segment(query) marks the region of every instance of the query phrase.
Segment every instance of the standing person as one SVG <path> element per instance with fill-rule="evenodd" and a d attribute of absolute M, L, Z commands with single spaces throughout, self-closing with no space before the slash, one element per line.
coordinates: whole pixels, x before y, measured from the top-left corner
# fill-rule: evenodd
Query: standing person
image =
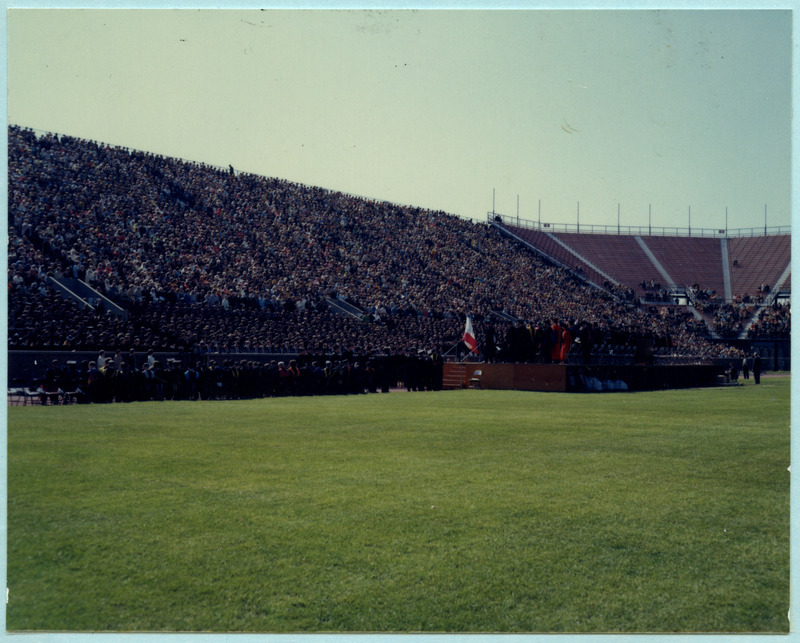
<path fill-rule="evenodd" d="M 433 364 L 434 373 L 433 386 L 433 390 L 440 391 L 443 387 L 443 380 L 444 360 L 442 355 L 438 351 L 434 351 L 431 357 Z"/>
<path fill-rule="evenodd" d="M 48 397 L 51 405 L 57 405 L 59 402 L 59 396 L 63 391 L 62 387 L 63 381 L 63 374 L 62 370 L 58 365 L 58 361 L 54 358 L 45 372 L 44 379 L 44 390 L 48 394 L 47 398 L 43 394 L 42 399 L 42 404 Z"/>
<path fill-rule="evenodd" d="M 485 359 L 488 364 L 496 360 L 496 332 L 493 324 L 489 323 L 485 329 L 485 336 L 484 345 Z"/>
<path fill-rule="evenodd" d="M 301 391 L 301 371 L 296 360 L 292 359 L 289 363 L 288 369 L 291 395 L 298 395 Z"/>
<path fill-rule="evenodd" d="M 562 329 L 557 320 L 552 318 L 551 325 L 551 352 L 550 357 L 553 362 L 557 363 L 561 360 L 562 337 Z"/>
<path fill-rule="evenodd" d="M 760 384 L 760 380 L 762 363 L 760 355 L 758 353 L 754 353 L 753 362 L 753 373 L 755 384 Z"/>
<path fill-rule="evenodd" d="M 419 363 L 417 357 L 417 351 L 413 349 L 406 350 L 406 357 L 404 365 L 403 378 L 403 383 L 405 386 L 407 391 L 416 391 L 419 387 Z"/>
<path fill-rule="evenodd" d="M 743 377 L 746 381 L 750 379 L 750 374 L 749 361 L 748 356 L 745 355 L 742 361 L 742 369 Z"/>
<path fill-rule="evenodd" d="M 100 386 L 101 390 L 100 395 L 100 401 L 105 402 L 113 402 L 114 389 L 113 386 L 116 375 L 116 368 L 113 359 L 105 359 L 105 365 L 103 368 L 99 368 L 100 376 Z"/>
<path fill-rule="evenodd" d="M 290 394 L 291 386 L 292 374 L 286 366 L 285 362 L 281 361 L 278 364 L 278 396 L 285 396 Z"/>
<path fill-rule="evenodd" d="M 198 400 L 200 373 L 199 369 L 202 368 L 201 363 L 197 361 L 197 367 L 193 367 L 190 362 L 183 374 L 185 397 L 191 400 Z"/>
<path fill-rule="evenodd" d="M 516 356 L 515 361 L 518 362 L 526 363 L 530 361 L 530 355 L 533 344 L 533 339 L 528 327 L 524 322 L 520 321 L 515 328 L 515 332 Z"/>
<path fill-rule="evenodd" d="M 382 392 L 390 392 L 391 388 L 396 388 L 399 380 L 399 373 L 402 373 L 403 356 L 401 352 L 397 351 L 393 352 L 389 346 L 384 349 L 385 355 L 382 361 L 384 374 L 381 388 Z"/>
<path fill-rule="evenodd" d="M 593 343 L 593 339 L 592 326 L 590 322 L 584 322 L 579 332 L 579 336 L 584 364 L 588 364 L 591 358 L 591 354 Z"/>
<path fill-rule="evenodd" d="M 166 383 L 165 374 L 160 362 L 156 360 L 151 367 L 150 370 L 152 374 L 153 390 L 153 395 L 156 400 L 164 400 L 166 393 Z"/>
<path fill-rule="evenodd" d="M 134 374 L 126 361 L 120 361 L 115 380 L 115 397 L 117 401 L 128 402 L 132 401 L 135 395 L 134 378 Z"/>
<path fill-rule="evenodd" d="M 529 321 L 525 323 L 525 327 L 527 334 L 527 348 L 526 363 L 535 363 L 537 359 L 537 353 L 539 349 L 538 341 L 539 339 L 536 334 L 535 324 Z"/>
<path fill-rule="evenodd" d="M 154 373 L 150 366 L 145 362 L 141 365 L 141 369 L 138 373 L 136 379 L 136 399 L 139 401 L 147 401 L 153 398 L 154 392 Z"/>
<path fill-rule="evenodd" d="M 102 393 L 102 388 L 100 381 L 102 375 L 96 365 L 96 361 L 90 361 L 85 376 L 85 381 L 87 397 L 89 402 L 95 402 L 100 401 Z"/>
<path fill-rule="evenodd" d="M 560 356 L 560 360 L 563 364 L 567 362 L 567 357 L 571 348 L 573 340 L 573 335 L 568 325 L 564 325 L 562 329 L 562 336 Z"/>
<path fill-rule="evenodd" d="M 543 363 L 549 363 L 551 359 L 551 334 L 546 322 L 541 322 L 536 325 L 534 332 L 535 334 L 535 341 L 537 345 L 539 361 Z"/>

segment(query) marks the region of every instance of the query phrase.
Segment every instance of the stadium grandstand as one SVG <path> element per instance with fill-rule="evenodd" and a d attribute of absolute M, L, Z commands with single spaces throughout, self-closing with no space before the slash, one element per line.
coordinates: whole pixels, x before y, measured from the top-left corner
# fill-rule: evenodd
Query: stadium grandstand
<path fill-rule="evenodd" d="M 722 235 L 634 233 L 561 229 L 489 213 L 486 223 L 474 223 L 446 213 L 390 203 L 75 138 L 10 126 L 8 132 L 8 344 L 10 385 L 19 391 L 71 390 L 69 399 L 94 400 L 238 396 L 442 388 L 442 363 L 462 360 L 467 352 L 462 337 L 467 316 L 472 319 L 482 361 L 516 363 L 740 364 L 757 352 L 771 368 L 788 369 L 790 312 L 790 231 Z M 113 378 L 126 384 L 91 394 L 89 382 Z"/>
<path fill-rule="evenodd" d="M 578 226 L 563 225 L 557 232 L 550 225 L 516 220 L 490 212 L 489 221 L 539 254 L 572 271 L 575 275 L 598 288 L 622 291 L 625 297 L 641 305 L 679 305 L 693 311 L 707 328 L 706 335 L 727 340 L 755 338 L 788 338 L 791 279 L 791 237 L 788 229 L 758 230 L 689 230 L 652 228 L 613 234 L 606 226 L 596 232 L 590 227 L 578 232 Z"/>

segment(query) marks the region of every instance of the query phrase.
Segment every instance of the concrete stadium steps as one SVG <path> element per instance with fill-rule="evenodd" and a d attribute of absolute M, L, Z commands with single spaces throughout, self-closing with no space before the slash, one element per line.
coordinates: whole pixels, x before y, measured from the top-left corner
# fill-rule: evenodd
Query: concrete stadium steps
<path fill-rule="evenodd" d="M 774 290 L 780 277 L 791 261 L 791 235 L 779 235 L 768 237 L 749 237 L 737 238 L 728 240 L 732 292 L 733 296 L 746 294 L 755 295 L 762 284 L 767 283 Z M 790 290 L 791 283 L 790 277 L 780 286 L 780 290 Z M 738 262 L 738 266 L 734 266 L 734 261 Z"/>
<path fill-rule="evenodd" d="M 468 372 L 471 375 L 474 369 L 469 369 L 470 365 L 459 362 L 457 363 L 446 363 L 443 373 L 442 385 L 444 390 L 454 390 L 461 389 L 466 387 L 467 376 Z"/>

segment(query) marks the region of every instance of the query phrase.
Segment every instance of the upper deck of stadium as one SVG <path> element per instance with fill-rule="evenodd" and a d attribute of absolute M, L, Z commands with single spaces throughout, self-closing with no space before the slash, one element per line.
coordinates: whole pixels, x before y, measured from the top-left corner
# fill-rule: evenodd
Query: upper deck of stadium
<path fill-rule="evenodd" d="M 630 288 L 643 300 L 652 299 L 657 290 L 690 298 L 699 293 L 713 293 L 715 301 L 732 302 L 767 292 L 789 296 L 791 289 L 791 229 L 785 226 L 727 230 L 711 229 L 567 225 L 528 221 L 489 212 L 486 219 L 533 249 L 602 288 L 608 282 Z"/>

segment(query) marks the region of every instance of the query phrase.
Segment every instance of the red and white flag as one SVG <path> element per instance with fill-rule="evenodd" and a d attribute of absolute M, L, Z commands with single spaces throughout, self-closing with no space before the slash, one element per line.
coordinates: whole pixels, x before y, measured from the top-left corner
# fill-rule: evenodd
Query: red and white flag
<path fill-rule="evenodd" d="M 462 340 L 466 345 L 470 351 L 476 354 L 478 353 L 477 347 L 477 343 L 472 325 L 471 320 L 469 316 L 467 316 L 466 321 L 466 325 Z"/>

